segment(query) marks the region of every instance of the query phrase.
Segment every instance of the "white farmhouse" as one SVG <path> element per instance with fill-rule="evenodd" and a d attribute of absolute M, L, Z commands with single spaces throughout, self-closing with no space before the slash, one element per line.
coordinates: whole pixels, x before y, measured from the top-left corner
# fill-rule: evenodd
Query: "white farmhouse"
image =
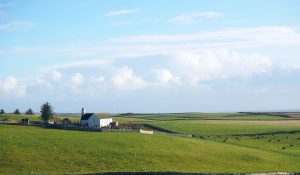
<path fill-rule="evenodd" d="M 84 108 L 82 108 L 81 118 L 80 121 L 80 125 L 82 126 L 86 126 L 90 128 L 100 128 L 108 126 L 112 123 L 112 118 L 106 117 L 101 117 L 97 115 L 94 113 L 85 113 Z"/>

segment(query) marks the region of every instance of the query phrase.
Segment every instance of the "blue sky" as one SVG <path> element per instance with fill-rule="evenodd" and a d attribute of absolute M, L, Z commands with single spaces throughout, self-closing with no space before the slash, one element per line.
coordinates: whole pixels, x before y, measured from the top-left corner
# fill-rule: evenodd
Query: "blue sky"
<path fill-rule="evenodd" d="M 84 1 L 74 0 L 53 1 L 21 0 L 10 1 L 0 0 L 0 107 L 9 113 L 18 107 L 22 112 L 29 108 L 38 111 L 43 102 L 48 101 L 54 106 L 56 112 L 79 112 L 82 106 L 89 112 L 218 112 L 245 111 L 279 111 L 300 110 L 300 15 L 299 10 L 300 2 L 296 0 L 254 0 L 244 1 L 222 0 L 208 1 L 189 0 L 185 1 L 177 0 L 152 1 L 134 0 L 99 1 L 93 0 Z"/>

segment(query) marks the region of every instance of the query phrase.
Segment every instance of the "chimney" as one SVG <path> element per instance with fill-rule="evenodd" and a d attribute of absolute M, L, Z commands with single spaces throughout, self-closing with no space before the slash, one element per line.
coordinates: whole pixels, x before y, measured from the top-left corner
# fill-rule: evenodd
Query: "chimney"
<path fill-rule="evenodd" d="M 83 107 L 81 110 L 81 115 L 83 116 L 85 113 L 85 109 Z"/>

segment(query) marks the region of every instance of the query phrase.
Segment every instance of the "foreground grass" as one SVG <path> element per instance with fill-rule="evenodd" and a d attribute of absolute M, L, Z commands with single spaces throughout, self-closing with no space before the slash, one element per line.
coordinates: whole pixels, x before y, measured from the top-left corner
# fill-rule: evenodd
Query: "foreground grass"
<path fill-rule="evenodd" d="M 146 135 L 135 133 L 109 133 L 87 132 L 46 129 L 34 127 L 20 126 L 0 125 L 0 174 L 17 174 L 40 173 L 54 174 L 61 173 L 83 173 L 125 171 L 129 172 L 144 171 L 211 172 L 243 173 L 250 172 L 272 172 L 276 171 L 299 172 L 300 168 L 299 164 L 294 163 L 300 161 L 299 155 L 287 154 L 228 144 L 216 141 L 176 137 L 162 134 Z"/>

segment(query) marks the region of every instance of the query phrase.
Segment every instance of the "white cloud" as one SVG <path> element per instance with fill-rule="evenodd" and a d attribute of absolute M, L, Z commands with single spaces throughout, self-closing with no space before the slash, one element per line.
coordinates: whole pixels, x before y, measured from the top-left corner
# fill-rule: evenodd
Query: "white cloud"
<path fill-rule="evenodd" d="M 157 35 L 147 35 L 125 36 L 113 39 L 113 41 L 124 43 L 151 43 L 184 42 L 201 42 L 205 41 L 206 42 L 219 44 L 223 45 L 224 43 L 231 44 L 235 44 L 235 43 L 239 44 L 244 43 L 250 46 L 254 44 L 267 45 L 282 44 L 280 45 L 291 44 L 295 44 L 300 42 L 300 34 L 294 29 L 290 27 L 282 26 L 270 26 L 266 27 L 245 28 L 235 29 L 228 29 L 219 31 L 211 32 L 206 32 L 204 31 L 193 34 Z"/>
<path fill-rule="evenodd" d="M 218 12 L 211 12 L 207 11 L 209 12 L 200 12 L 187 14 L 183 14 L 170 19 L 169 22 L 174 22 L 187 23 L 191 23 L 195 21 L 196 19 L 201 18 L 213 19 L 223 17 L 223 14 Z"/>
<path fill-rule="evenodd" d="M 77 68 L 92 67 L 107 66 L 109 63 L 109 61 L 105 60 L 89 60 L 87 61 L 78 61 L 70 62 L 62 64 L 51 66 L 45 67 L 42 69 L 46 71 L 51 70 L 68 69 L 73 68 Z"/>
<path fill-rule="evenodd" d="M 11 76 L 9 76 L 5 78 L 1 84 L 1 90 L 5 92 L 9 92 L 15 88 L 17 87 L 17 79 L 16 81 L 15 77 Z"/>
<path fill-rule="evenodd" d="M 295 28 L 284 26 L 268 26 L 266 27 L 245 28 L 235 29 L 229 29 L 212 32 L 203 31 L 192 34 L 156 35 L 137 35 L 114 38 L 106 42 L 97 46 L 61 46 L 53 48 L 49 47 L 17 48 L 9 50 L 0 50 L 0 56 L 8 56 L 17 54 L 22 56 L 27 55 L 32 55 L 48 56 L 52 54 L 54 57 L 61 56 L 75 56 L 80 57 L 93 56 L 101 57 L 101 60 L 78 61 L 49 67 L 49 69 L 63 69 L 77 67 L 103 66 L 102 65 L 108 66 L 109 60 L 121 58 L 137 58 L 144 56 L 171 53 L 175 51 L 193 51 L 219 49 L 234 49 L 243 48 L 266 47 L 293 45 L 300 45 L 300 34 Z"/>
<path fill-rule="evenodd" d="M 54 80 L 60 80 L 62 76 L 63 75 L 59 72 L 60 71 L 55 70 L 51 71 L 50 75 L 51 73 L 51 78 Z"/>
<path fill-rule="evenodd" d="M 182 76 L 185 76 L 191 84 L 197 83 L 201 81 L 230 78 L 233 77 L 238 77 L 243 78 L 248 77 L 256 73 L 261 73 L 270 72 L 272 69 L 272 63 L 271 59 L 265 56 L 254 53 L 241 53 L 232 51 L 222 50 L 216 51 L 204 51 L 196 53 L 189 52 L 177 53 L 172 56 L 175 60 L 176 70 L 178 70 Z"/>
<path fill-rule="evenodd" d="M 47 89 L 47 91 L 54 89 L 55 86 L 53 84 L 41 77 L 36 77 L 32 79 L 34 80 L 33 81 L 31 80 L 30 79 L 28 83 L 32 86 L 31 87 L 37 88 L 38 86 L 39 88 L 44 90 Z"/>
<path fill-rule="evenodd" d="M 176 76 L 173 75 L 170 71 L 171 70 L 165 69 L 155 69 L 154 71 L 156 75 L 156 83 L 160 84 L 158 85 L 164 86 L 169 85 L 171 83 L 180 83 L 180 78 Z"/>
<path fill-rule="evenodd" d="M 93 83 L 99 84 L 100 82 L 100 84 L 104 82 L 105 80 L 106 79 L 102 76 L 97 76 L 99 77 L 92 77 L 91 79 Z"/>
<path fill-rule="evenodd" d="M 103 16 L 117 16 L 127 14 L 135 13 L 141 11 L 141 9 L 122 9 L 124 10 L 112 11 L 107 13 Z"/>
<path fill-rule="evenodd" d="M 113 76 L 112 80 L 112 84 L 118 89 L 123 90 L 134 90 L 141 89 L 145 87 L 146 87 L 146 83 L 142 78 L 135 75 L 134 76 L 133 70 L 127 67 L 123 67 Z"/>
<path fill-rule="evenodd" d="M 16 78 L 12 76 L 8 76 L 1 82 L 0 83 L 0 92 L 4 92 L 2 93 L 14 96 L 21 97 L 26 95 L 26 86 L 24 85 L 19 84 L 17 79 Z"/>
<path fill-rule="evenodd" d="M 82 85 L 84 81 L 85 77 L 80 73 L 75 73 L 71 78 L 71 83 L 75 85 L 76 86 Z"/>
<path fill-rule="evenodd" d="M 6 30 L 4 31 L 15 30 L 19 29 L 30 28 L 34 26 L 35 25 L 31 22 L 27 21 L 12 21 L 14 22 L 10 22 L 5 24 L 0 25 L 0 30 Z"/>

